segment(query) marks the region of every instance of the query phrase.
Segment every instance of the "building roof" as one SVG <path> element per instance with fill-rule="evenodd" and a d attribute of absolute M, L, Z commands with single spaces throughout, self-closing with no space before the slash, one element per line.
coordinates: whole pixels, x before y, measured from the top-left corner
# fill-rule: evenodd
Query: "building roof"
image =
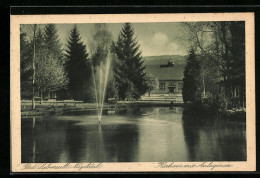
<path fill-rule="evenodd" d="M 175 65 L 172 67 L 165 67 L 161 68 L 160 65 L 147 65 L 145 70 L 148 75 L 152 75 L 160 80 L 183 80 L 184 76 L 184 73 L 185 65 Z"/>
<path fill-rule="evenodd" d="M 175 64 L 181 65 L 185 65 L 187 62 L 187 56 L 171 55 L 163 55 L 161 56 L 143 56 L 144 64 L 145 65 L 158 65 L 167 64 L 169 60 L 173 60 L 171 61 Z"/>

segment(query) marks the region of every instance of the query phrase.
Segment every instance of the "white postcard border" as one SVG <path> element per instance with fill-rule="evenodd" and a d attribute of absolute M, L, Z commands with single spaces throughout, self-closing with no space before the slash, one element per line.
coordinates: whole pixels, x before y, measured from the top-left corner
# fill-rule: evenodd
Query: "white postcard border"
<path fill-rule="evenodd" d="M 11 100 L 10 105 L 11 129 L 11 168 L 12 172 L 146 172 L 195 171 L 256 171 L 256 155 L 255 108 L 255 43 L 254 20 L 254 13 L 247 13 L 196 13 L 174 14 L 99 14 L 77 15 L 11 15 L 11 59 L 10 63 L 11 77 Z M 117 163 L 58 163 L 21 163 L 21 118 L 20 87 L 20 24 L 34 24 L 63 23 L 113 23 L 136 22 L 191 22 L 193 21 L 245 21 L 246 35 L 246 119 L 247 155 L 247 161 L 240 162 L 167 162 L 163 163 L 159 162 L 139 162 Z"/>

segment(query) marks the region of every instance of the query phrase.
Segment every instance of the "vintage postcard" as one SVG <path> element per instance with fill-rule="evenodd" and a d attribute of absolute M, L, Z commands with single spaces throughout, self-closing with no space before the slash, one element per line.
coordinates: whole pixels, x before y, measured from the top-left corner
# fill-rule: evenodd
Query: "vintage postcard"
<path fill-rule="evenodd" d="M 256 167 L 255 98 L 255 48 L 254 13 L 188 13 L 186 14 L 104 14 L 74 15 L 11 15 L 11 149 L 11 169 L 12 173 L 23 172 L 148 172 L 223 171 L 254 171 Z"/>

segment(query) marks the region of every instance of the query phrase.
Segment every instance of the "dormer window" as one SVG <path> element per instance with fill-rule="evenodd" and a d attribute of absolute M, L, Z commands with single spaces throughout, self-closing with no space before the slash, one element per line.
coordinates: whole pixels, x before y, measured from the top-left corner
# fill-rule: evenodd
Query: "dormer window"
<path fill-rule="evenodd" d="M 168 67 L 173 67 L 174 64 L 172 59 L 171 58 L 168 62 Z"/>
<path fill-rule="evenodd" d="M 174 65 L 173 61 L 174 60 L 170 59 L 167 64 L 164 64 L 160 65 L 160 68 L 169 67 L 173 67 Z"/>

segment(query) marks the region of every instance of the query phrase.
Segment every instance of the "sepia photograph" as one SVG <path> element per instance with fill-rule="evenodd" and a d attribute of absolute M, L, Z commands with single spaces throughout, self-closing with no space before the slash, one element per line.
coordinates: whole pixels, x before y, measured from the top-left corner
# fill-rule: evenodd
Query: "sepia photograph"
<path fill-rule="evenodd" d="M 11 17 L 11 134 L 12 171 L 17 172 L 80 172 L 163 171 L 236 171 L 255 170 L 255 124 L 254 53 L 254 13 L 216 13 L 214 14 L 191 14 L 81 15 L 55 15 L 15 16 Z"/>

